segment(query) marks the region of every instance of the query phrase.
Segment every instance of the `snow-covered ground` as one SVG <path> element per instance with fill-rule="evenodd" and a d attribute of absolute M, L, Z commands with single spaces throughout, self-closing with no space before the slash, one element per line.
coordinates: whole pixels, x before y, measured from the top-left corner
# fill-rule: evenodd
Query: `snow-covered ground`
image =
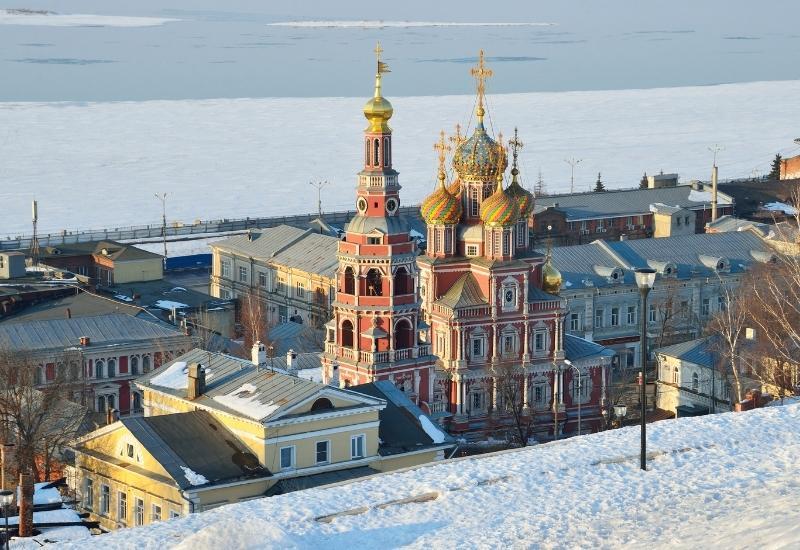
<path fill-rule="evenodd" d="M 148 17 L 100 15 L 90 14 L 65 14 L 50 12 L 42 10 L 0 9 L 0 25 L 21 25 L 67 27 L 83 27 L 87 26 L 104 27 L 140 27 L 159 26 L 169 22 L 175 22 L 179 19 Z"/>
<path fill-rule="evenodd" d="M 269 23 L 268 26 L 275 26 L 299 28 L 379 28 L 392 27 L 405 28 L 428 27 L 530 27 L 555 26 L 555 23 L 539 22 L 483 22 L 409 21 L 358 20 L 346 20 L 310 21 L 288 21 Z"/>
<path fill-rule="evenodd" d="M 755 548 L 764 549 L 797 548 L 800 543 L 800 477 L 796 474 L 800 453 L 800 404 L 746 412 L 663 421 L 649 426 L 649 471 L 645 473 L 638 468 L 639 428 L 630 427 L 514 451 L 457 460 L 381 475 L 328 488 L 320 488 L 237 504 L 140 529 L 120 531 L 66 548 L 281 548 L 380 549 L 400 547 L 425 548 Z"/>
<path fill-rule="evenodd" d="M 316 189 L 308 183 L 327 180 L 322 197 L 324 210 L 354 209 L 356 176 L 362 165 L 361 134 L 366 123 L 360 111 L 372 88 L 371 74 L 364 74 L 364 98 L 275 98 L 91 103 L 0 103 L 0 203 L 4 206 L 0 235 L 30 233 L 30 200 L 39 199 L 39 230 L 47 233 L 66 229 L 116 227 L 160 222 L 161 203 L 153 193 L 167 192 L 168 221 L 291 214 L 316 210 Z M 489 95 L 489 125 L 509 138 L 516 125 L 525 146 L 520 155 L 523 183 L 532 188 L 540 168 L 548 191 L 569 191 L 570 166 L 563 159 L 573 156 L 584 160 L 575 168 L 576 191 L 592 188 L 599 172 L 608 188 L 636 187 L 643 173 L 679 172 L 683 181 L 709 177 L 713 154 L 707 149 L 716 143 L 725 148 L 717 156 L 721 178 L 749 176 L 756 170 L 766 174 L 775 153 L 792 154 L 797 127 L 787 122 L 787 113 L 795 112 L 800 90 L 800 80 L 665 89 Z M 393 102 L 394 160 L 403 186 L 402 199 L 407 205 L 421 201 L 435 184 L 436 160 L 432 145 L 441 129 L 452 132 L 456 123 L 467 125 L 475 96 L 393 97 L 392 80 L 404 77 L 395 71 L 384 79 L 384 92 Z M 464 92 L 474 87 L 464 67 Z"/>

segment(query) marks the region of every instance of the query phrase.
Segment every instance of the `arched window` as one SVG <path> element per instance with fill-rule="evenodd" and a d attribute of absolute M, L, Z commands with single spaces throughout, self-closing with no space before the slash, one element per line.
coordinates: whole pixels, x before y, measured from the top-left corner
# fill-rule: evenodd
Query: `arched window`
<path fill-rule="evenodd" d="M 381 274 L 379 270 L 373 268 L 368 271 L 366 278 L 366 294 L 369 296 L 383 296 L 382 289 L 382 278 Z"/>
<path fill-rule="evenodd" d="M 130 370 L 132 375 L 138 375 L 139 373 L 139 357 L 137 356 L 131 356 L 130 361 Z"/>
<path fill-rule="evenodd" d="M 370 140 L 368 137 L 365 141 L 365 165 L 369 166 L 370 164 Z"/>
<path fill-rule="evenodd" d="M 97 399 L 97 411 L 100 412 L 105 412 L 106 410 L 106 401 L 105 396 L 99 396 Z"/>
<path fill-rule="evenodd" d="M 311 408 L 311 412 L 326 410 L 330 410 L 334 408 L 333 404 L 329 399 L 325 398 L 319 398 L 313 403 Z"/>
<path fill-rule="evenodd" d="M 151 360 L 149 355 L 146 355 L 142 357 L 142 369 L 143 373 L 146 373 L 150 371 L 151 367 Z"/>
<path fill-rule="evenodd" d="M 132 395 L 132 403 L 133 403 L 132 407 L 134 412 L 138 411 L 142 408 L 141 403 L 141 395 L 137 392 L 133 392 Z"/>
<path fill-rule="evenodd" d="M 395 296 L 409 294 L 413 293 L 412 286 L 412 279 L 406 268 L 401 266 L 397 270 L 394 276 L 393 287 Z"/>
<path fill-rule="evenodd" d="M 376 166 L 380 166 L 379 160 L 379 156 L 380 140 L 376 138 L 374 141 L 374 160 L 373 164 Z"/>
<path fill-rule="evenodd" d="M 345 268 L 344 275 L 344 293 L 352 295 L 355 294 L 355 281 L 354 272 L 352 267 L 349 266 Z"/>
<path fill-rule="evenodd" d="M 395 340 L 394 347 L 396 349 L 407 349 L 413 347 L 414 343 L 414 332 L 410 322 L 406 319 L 400 319 L 395 326 L 394 335 Z"/>
<path fill-rule="evenodd" d="M 113 395 L 109 395 L 107 396 L 106 397 L 107 402 L 107 406 L 110 410 L 115 408 L 115 396 Z"/>
<path fill-rule="evenodd" d="M 384 154 L 383 165 L 388 168 L 390 162 L 389 155 L 390 148 L 389 147 L 389 138 L 385 136 L 384 141 Z"/>
<path fill-rule="evenodd" d="M 96 360 L 95 363 L 95 378 L 103 378 L 104 374 L 104 369 L 105 365 L 103 360 Z"/>
<path fill-rule="evenodd" d="M 344 320 L 341 326 L 341 346 L 349 348 L 353 348 L 354 340 L 354 333 L 352 321 Z"/>
<path fill-rule="evenodd" d="M 692 376 L 692 390 L 696 392 L 699 391 L 699 377 L 697 373 L 693 373 Z"/>
<path fill-rule="evenodd" d="M 116 376 L 116 360 L 114 359 L 109 359 L 107 362 L 107 374 L 109 378 L 112 378 Z"/>

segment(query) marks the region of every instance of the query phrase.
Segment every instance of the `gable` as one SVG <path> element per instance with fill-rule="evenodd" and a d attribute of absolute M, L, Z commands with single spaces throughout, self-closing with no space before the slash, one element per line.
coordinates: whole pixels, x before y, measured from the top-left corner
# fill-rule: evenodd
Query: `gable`
<path fill-rule="evenodd" d="M 77 452 L 87 450 L 88 454 L 100 456 L 104 460 L 122 469 L 138 468 L 155 475 L 172 479 L 177 482 L 147 449 L 143 443 L 120 421 L 91 433 L 81 439 L 76 447 Z M 132 446 L 133 457 L 128 456 L 128 445 Z"/>

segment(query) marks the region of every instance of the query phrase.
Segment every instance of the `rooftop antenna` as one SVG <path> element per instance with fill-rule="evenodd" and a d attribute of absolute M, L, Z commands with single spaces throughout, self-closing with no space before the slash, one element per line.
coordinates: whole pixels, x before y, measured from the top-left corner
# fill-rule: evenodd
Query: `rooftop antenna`
<path fill-rule="evenodd" d="M 32 200 L 32 226 L 33 232 L 30 247 L 30 253 L 32 265 L 35 267 L 39 265 L 40 248 L 37 234 L 38 214 L 38 204 L 36 200 Z"/>
<path fill-rule="evenodd" d="M 317 189 L 318 203 L 318 215 L 319 219 L 322 219 L 322 211 L 321 192 L 322 188 L 330 184 L 328 181 L 324 181 L 320 182 L 309 182 L 309 184 L 313 186 Z"/>
<path fill-rule="evenodd" d="M 708 150 L 713 153 L 712 176 L 712 189 L 711 212 L 711 221 L 713 222 L 717 220 L 717 195 L 718 173 L 718 169 L 716 162 L 717 153 L 723 149 L 722 147 L 716 144 L 712 147 L 708 147 Z"/>
<path fill-rule="evenodd" d="M 571 166 L 571 174 L 570 193 L 574 193 L 574 174 L 575 168 L 578 164 L 582 162 L 583 159 L 576 159 L 575 157 L 571 157 L 568 159 L 564 159 L 564 161 Z"/>
<path fill-rule="evenodd" d="M 161 231 L 163 240 L 164 258 L 164 264 L 166 267 L 167 253 L 167 238 L 166 231 L 167 227 L 166 218 L 166 203 L 167 193 L 165 192 L 161 194 L 155 193 L 155 197 L 162 203 L 162 229 Z"/>

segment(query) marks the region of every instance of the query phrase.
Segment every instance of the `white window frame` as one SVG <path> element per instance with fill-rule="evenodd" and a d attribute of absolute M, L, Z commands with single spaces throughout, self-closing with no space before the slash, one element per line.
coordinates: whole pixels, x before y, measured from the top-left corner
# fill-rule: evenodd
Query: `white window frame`
<path fill-rule="evenodd" d="M 86 478 L 84 484 L 84 507 L 88 510 L 94 510 L 94 494 L 93 490 L 94 486 L 93 479 L 91 478 Z"/>
<path fill-rule="evenodd" d="M 222 259 L 220 262 L 220 266 L 221 277 L 229 279 L 231 278 L 231 264 L 230 260 Z"/>
<path fill-rule="evenodd" d="M 245 266 L 239 266 L 238 271 L 237 281 L 245 283 L 248 282 L 249 278 L 249 271 L 247 267 Z"/>
<path fill-rule="evenodd" d="M 169 511 L 169 519 L 181 518 L 181 512 L 171 508 Z"/>
<path fill-rule="evenodd" d="M 466 246 L 466 256 L 469 257 L 473 257 L 478 255 L 478 245 L 474 244 L 470 244 Z"/>
<path fill-rule="evenodd" d="M 140 497 L 134 497 L 134 526 L 141 526 L 145 524 L 145 505 L 144 498 Z"/>
<path fill-rule="evenodd" d="M 580 313 L 576 312 L 571 312 L 569 319 L 570 326 L 569 331 L 581 331 L 581 320 Z"/>
<path fill-rule="evenodd" d="M 127 520 L 128 516 L 127 511 L 128 511 L 127 502 L 127 493 L 124 491 L 119 491 L 117 501 L 117 519 L 119 523 L 127 524 Z"/>
<path fill-rule="evenodd" d="M 295 290 L 296 297 L 300 298 L 304 298 L 305 296 L 305 285 L 303 281 L 296 281 Z"/>
<path fill-rule="evenodd" d="M 534 353 L 539 354 L 547 352 L 547 332 L 544 330 L 535 330 L 533 339 L 534 345 Z M 539 340 L 541 337 L 541 346 Z"/>
<path fill-rule="evenodd" d="M 366 457 L 366 434 L 357 434 L 350 437 L 350 443 L 351 459 L 355 460 L 362 459 Z M 361 441 L 361 451 L 362 451 L 360 455 L 354 453 L 354 445 L 357 441 Z"/>
<path fill-rule="evenodd" d="M 620 324 L 620 308 L 618 307 L 612 307 L 611 311 L 610 326 L 615 327 L 619 326 Z"/>
<path fill-rule="evenodd" d="M 281 471 L 294 469 L 296 462 L 296 446 L 291 445 L 279 448 L 279 467 Z M 290 450 L 290 462 L 289 466 L 284 466 L 283 461 L 283 452 L 286 448 Z"/>
<path fill-rule="evenodd" d="M 657 320 L 657 312 L 658 310 L 656 305 L 654 304 L 649 304 L 648 307 L 648 322 L 651 323 L 655 323 Z"/>
<path fill-rule="evenodd" d="M 594 324 L 594 328 L 603 328 L 604 322 L 605 312 L 605 308 L 595 308 Z"/>
<path fill-rule="evenodd" d="M 482 359 L 486 358 L 487 354 L 486 343 L 486 336 L 474 336 L 470 338 L 470 355 L 472 359 Z M 480 353 L 475 353 L 475 346 L 476 342 L 479 342 L 480 349 Z"/>
<path fill-rule="evenodd" d="M 109 516 L 110 514 L 111 487 L 106 484 L 101 484 L 100 489 L 100 508 L 99 513 L 102 515 Z"/>
<path fill-rule="evenodd" d="M 321 465 L 328 464 L 332 463 L 331 458 L 331 440 L 319 440 L 315 442 L 315 465 Z M 321 442 L 326 444 L 326 460 L 323 461 L 319 461 L 318 458 L 319 453 L 318 446 Z"/>
<path fill-rule="evenodd" d="M 471 390 L 469 393 L 469 402 L 470 412 L 486 412 L 488 409 L 488 399 L 487 392 L 483 389 L 479 389 L 475 390 Z M 479 406 L 474 406 L 474 399 L 478 396 Z"/>
<path fill-rule="evenodd" d="M 637 309 L 635 305 L 628 305 L 626 308 L 626 320 L 628 325 L 635 325 L 637 320 L 636 317 L 637 317 L 636 312 Z"/>
<path fill-rule="evenodd" d="M 151 507 L 151 512 L 150 521 L 151 523 L 163 520 L 163 509 L 161 505 L 152 502 Z M 156 509 L 158 509 L 158 514 L 156 514 Z"/>
<path fill-rule="evenodd" d="M 258 271 L 258 286 L 262 288 L 268 288 L 268 276 L 267 272 L 263 271 Z"/>

